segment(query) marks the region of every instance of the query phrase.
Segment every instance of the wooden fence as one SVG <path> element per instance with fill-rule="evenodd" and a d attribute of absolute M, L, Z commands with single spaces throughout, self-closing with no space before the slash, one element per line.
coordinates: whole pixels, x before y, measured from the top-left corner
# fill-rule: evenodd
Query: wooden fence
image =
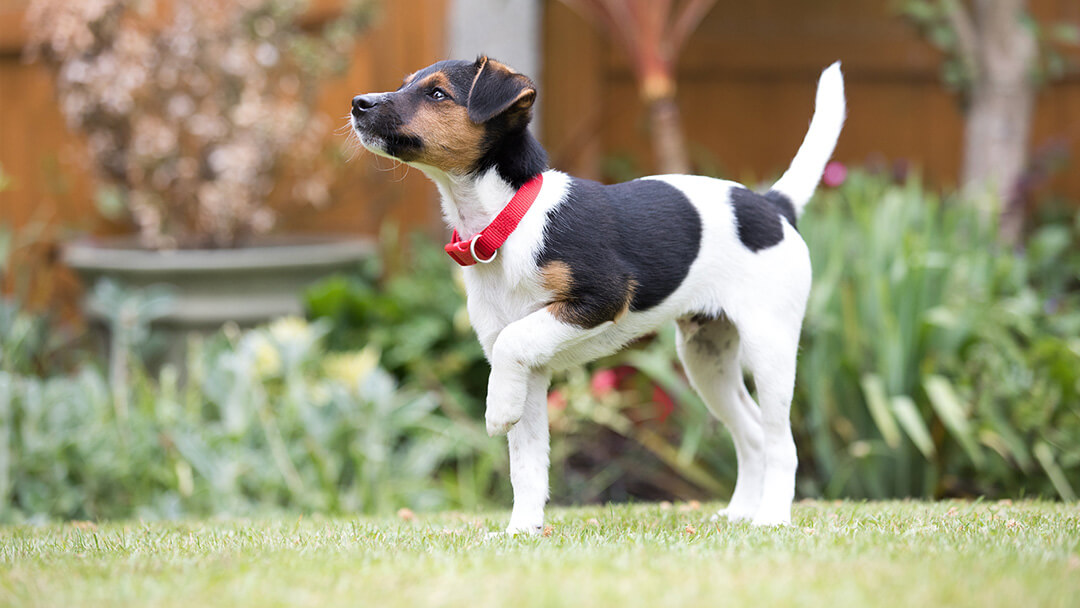
<path fill-rule="evenodd" d="M 894 13 L 897 3 L 887 0 L 758 0 L 745 2 L 719 1 L 690 42 L 678 66 L 678 97 L 692 158 L 700 166 L 740 179 L 755 180 L 773 177 L 789 163 L 804 134 L 812 111 L 816 79 L 823 67 L 840 58 L 846 76 L 849 116 L 835 156 L 845 163 L 902 163 L 922 168 L 929 177 L 945 185 L 956 182 L 961 161 L 962 120 L 956 99 L 939 80 L 941 56 Z M 638 170 L 654 167 L 644 135 L 644 111 L 636 95 L 631 70 L 619 51 L 564 5 L 551 2 L 546 13 L 542 101 L 545 112 L 545 141 L 557 166 L 596 177 L 609 177 L 628 161 Z M 1039 97 L 1032 142 L 1034 148 L 1061 141 L 1080 154 L 1080 53 L 1071 52 L 1074 68 L 1068 77 L 1047 87 Z M 1039 18 L 1080 24 L 1080 3 L 1075 0 L 1031 0 L 1032 8 Z M 1080 199 L 1080 173 L 1070 168 L 1058 172 L 1050 188 L 1075 200 Z"/>

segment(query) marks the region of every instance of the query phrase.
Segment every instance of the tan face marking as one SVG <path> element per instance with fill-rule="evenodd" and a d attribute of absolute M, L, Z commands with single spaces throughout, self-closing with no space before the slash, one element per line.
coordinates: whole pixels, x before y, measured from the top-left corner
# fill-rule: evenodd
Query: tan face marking
<path fill-rule="evenodd" d="M 469 120 L 467 109 L 457 100 L 446 99 L 439 101 L 426 100 L 421 102 L 405 127 L 405 131 L 423 140 L 423 147 L 413 160 L 453 173 L 464 173 L 475 167 L 483 153 L 482 144 L 485 133 L 484 127 Z M 425 90 L 438 86 L 450 95 L 452 88 L 449 79 L 441 72 L 435 72 L 416 85 Z"/>

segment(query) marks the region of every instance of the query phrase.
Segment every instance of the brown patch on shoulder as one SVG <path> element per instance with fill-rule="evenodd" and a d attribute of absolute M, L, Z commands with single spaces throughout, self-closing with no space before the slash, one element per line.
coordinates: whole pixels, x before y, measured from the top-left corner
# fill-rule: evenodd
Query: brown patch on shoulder
<path fill-rule="evenodd" d="M 434 103 L 421 103 L 411 117 L 405 131 L 422 139 L 423 148 L 413 160 L 455 173 L 468 172 L 474 168 L 483 154 L 482 145 L 485 134 L 485 128 L 470 121 L 466 107 L 458 100 L 446 100 Z M 452 88 L 449 79 L 441 72 L 435 72 L 418 85 L 423 88 L 439 87 L 449 92 Z"/>
<path fill-rule="evenodd" d="M 573 284 L 573 278 L 571 268 L 564 262 L 557 260 L 547 263 L 541 270 L 543 287 L 554 294 L 556 300 L 564 300 L 570 298 L 570 294 Z"/>
<path fill-rule="evenodd" d="M 574 280 L 571 268 L 564 262 L 556 260 L 548 263 L 541 268 L 542 286 L 552 293 L 553 299 L 546 307 L 550 314 L 562 322 L 587 328 L 594 327 L 608 321 L 619 322 L 627 315 L 638 283 L 631 279 L 627 281 L 625 291 L 616 298 L 604 298 L 605 302 L 592 304 L 582 302 L 574 294 Z"/>
<path fill-rule="evenodd" d="M 617 323 L 629 313 L 631 303 L 638 284 L 636 280 L 630 279 L 627 284 L 627 288 L 624 297 L 623 304 L 612 320 Z"/>

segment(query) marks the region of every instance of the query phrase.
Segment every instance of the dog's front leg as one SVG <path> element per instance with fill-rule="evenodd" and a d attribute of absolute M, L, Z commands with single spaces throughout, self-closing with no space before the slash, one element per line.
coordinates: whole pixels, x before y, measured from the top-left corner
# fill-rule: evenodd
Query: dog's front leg
<path fill-rule="evenodd" d="M 544 369 L 555 355 L 572 345 L 596 335 L 611 326 L 610 322 L 588 329 L 562 322 L 544 308 L 506 326 L 499 334 L 492 348 L 490 359 L 492 370 L 490 374 L 485 416 L 487 431 L 492 436 L 505 433 L 522 418 L 527 398 L 529 376 L 533 371 Z"/>
<path fill-rule="evenodd" d="M 527 394 L 521 419 L 508 431 L 511 481 L 513 489 L 513 508 L 507 532 L 513 534 L 521 532 L 534 533 L 542 529 L 544 507 L 548 497 L 549 453 L 549 437 L 547 403 L 547 394 L 550 378 L 545 372 L 533 371 L 527 379 Z"/>
<path fill-rule="evenodd" d="M 547 366 L 560 351 L 604 331 L 611 323 L 588 329 L 561 322 L 544 308 L 502 329 L 491 350 L 492 372 L 489 381 L 486 418 L 488 432 L 492 435 L 508 431 L 511 477 L 514 496 L 514 504 L 507 533 L 525 532 L 534 533 L 542 529 L 544 508 L 548 495 L 549 438 L 546 396 L 550 378 Z"/>

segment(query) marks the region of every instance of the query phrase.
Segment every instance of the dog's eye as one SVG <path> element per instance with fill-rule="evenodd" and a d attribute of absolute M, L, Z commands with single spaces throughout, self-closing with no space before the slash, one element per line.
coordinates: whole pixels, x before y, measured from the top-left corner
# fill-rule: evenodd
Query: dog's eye
<path fill-rule="evenodd" d="M 448 96 L 445 91 L 439 88 L 435 88 L 428 92 L 428 96 L 437 101 L 442 100 L 447 98 Z"/>

